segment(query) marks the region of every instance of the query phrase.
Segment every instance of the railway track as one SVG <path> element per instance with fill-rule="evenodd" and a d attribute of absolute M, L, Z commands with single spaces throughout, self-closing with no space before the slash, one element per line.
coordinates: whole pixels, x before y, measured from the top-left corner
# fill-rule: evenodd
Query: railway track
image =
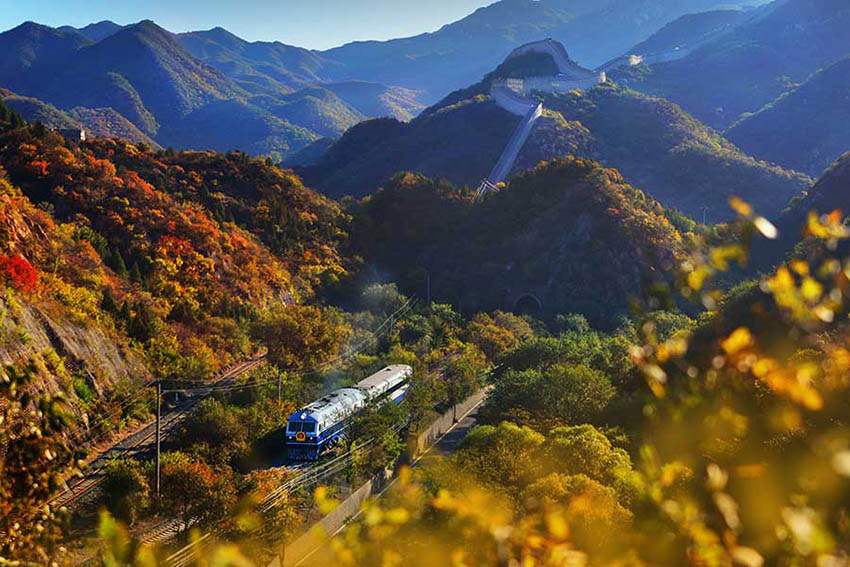
<path fill-rule="evenodd" d="M 150 450 L 149 446 L 156 438 L 156 423 L 152 422 L 133 434 L 119 441 L 111 447 L 105 450 L 92 461 L 81 477 L 68 485 L 66 489 L 53 497 L 48 503 L 52 508 L 72 508 L 85 500 L 102 481 L 105 468 L 110 459 L 117 458 L 138 456 Z M 211 394 L 204 394 L 199 396 L 185 399 L 168 412 L 163 415 L 161 423 L 161 437 L 164 438 L 176 429 L 198 403 Z M 260 357 L 234 365 L 216 379 L 211 385 L 224 386 L 258 365 L 264 360 Z"/>

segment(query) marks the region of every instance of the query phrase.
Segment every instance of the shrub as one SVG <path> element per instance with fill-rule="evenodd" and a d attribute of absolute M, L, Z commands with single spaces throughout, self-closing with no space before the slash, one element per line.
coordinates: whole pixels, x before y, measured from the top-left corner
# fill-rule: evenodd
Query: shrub
<path fill-rule="evenodd" d="M 0 255 L 0 273 L 7 283 L 18 290 L 28 292 L 35 289 L 38 279 L 38 275 L 34 267 L 21 255 L 17 255 L 9 257 Z"/>

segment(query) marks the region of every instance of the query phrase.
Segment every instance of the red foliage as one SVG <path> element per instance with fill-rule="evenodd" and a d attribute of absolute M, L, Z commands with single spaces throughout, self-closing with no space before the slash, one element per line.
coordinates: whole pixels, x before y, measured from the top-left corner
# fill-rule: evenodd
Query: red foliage
<path fill-rule="evenodd" d="M 48 174 L 48 162 L 44 160 L 32 160 L 28 165 L 30 171 L 37 176 L 42 177 L 46 177 Z"/>
<path fill-rule="evenodd" d="M 30 291 L 34 289 L 37 283 L 38 275 L 35 269 L 23 256 L 19 255 L 8 257 L 0 255 L 0 273 L 12 286 L 21 291 Z"/>

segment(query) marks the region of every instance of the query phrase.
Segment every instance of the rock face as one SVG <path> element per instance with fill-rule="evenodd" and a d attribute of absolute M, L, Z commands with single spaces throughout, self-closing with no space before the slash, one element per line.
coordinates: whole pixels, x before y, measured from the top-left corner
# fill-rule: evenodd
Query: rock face
<path fill-rule="evenodd" d="M 41 393 L 62 394 L 69 398 L 75 408 L 79 406 L 72 381 L 72 375 L 85 381 L 87 387 L 101 397 L 126 384 L 137 386 L 150 380 L 151 376 L 134 351 L 114 338 L 105 330 L 95 325 L 75 322 L 60 306 L 34 304 L 19 298 L 9 296 L 0 299 L 0 360 L 4 365 L 34 361 L 39 371 L 34 386 Z M 78 409 L 78 418 L 86 419 L 83 410 Z"/>

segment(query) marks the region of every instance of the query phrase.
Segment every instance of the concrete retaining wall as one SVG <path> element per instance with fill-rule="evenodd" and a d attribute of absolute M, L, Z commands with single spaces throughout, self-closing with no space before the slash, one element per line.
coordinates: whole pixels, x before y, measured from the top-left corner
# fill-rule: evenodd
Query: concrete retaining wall
<path fill-rule="evenodd" d="M 326 516 L 316 524 L 306 533 L 287 545 L 285 549 L 284 567 L 292 567 L 306 558 L 323 542 L 325 538 L 343 527 L 347 521 L 358 513 L 362 504 L 369 496 L 378 491 L 385 484 L 383 476 L 379 475 L 369 480 L 353 493 L 332 512 Z M 280 567 L 280 558 L 278 557 L 271 562 L 268 567 Z"/>
<path fill-rule="evenodd" d="M 412 460 L 419 456 L 423 453 L 454 425 L 456 416 L 459 419 L 473 408 L 487 396 L 488 389 L 486 388 L 477 392 L 455 407 L 454 410 L 450 410 L 444 414 L 431 425 L 428 429 L 417 436 L 409 448 L 409 453 Z"/>

